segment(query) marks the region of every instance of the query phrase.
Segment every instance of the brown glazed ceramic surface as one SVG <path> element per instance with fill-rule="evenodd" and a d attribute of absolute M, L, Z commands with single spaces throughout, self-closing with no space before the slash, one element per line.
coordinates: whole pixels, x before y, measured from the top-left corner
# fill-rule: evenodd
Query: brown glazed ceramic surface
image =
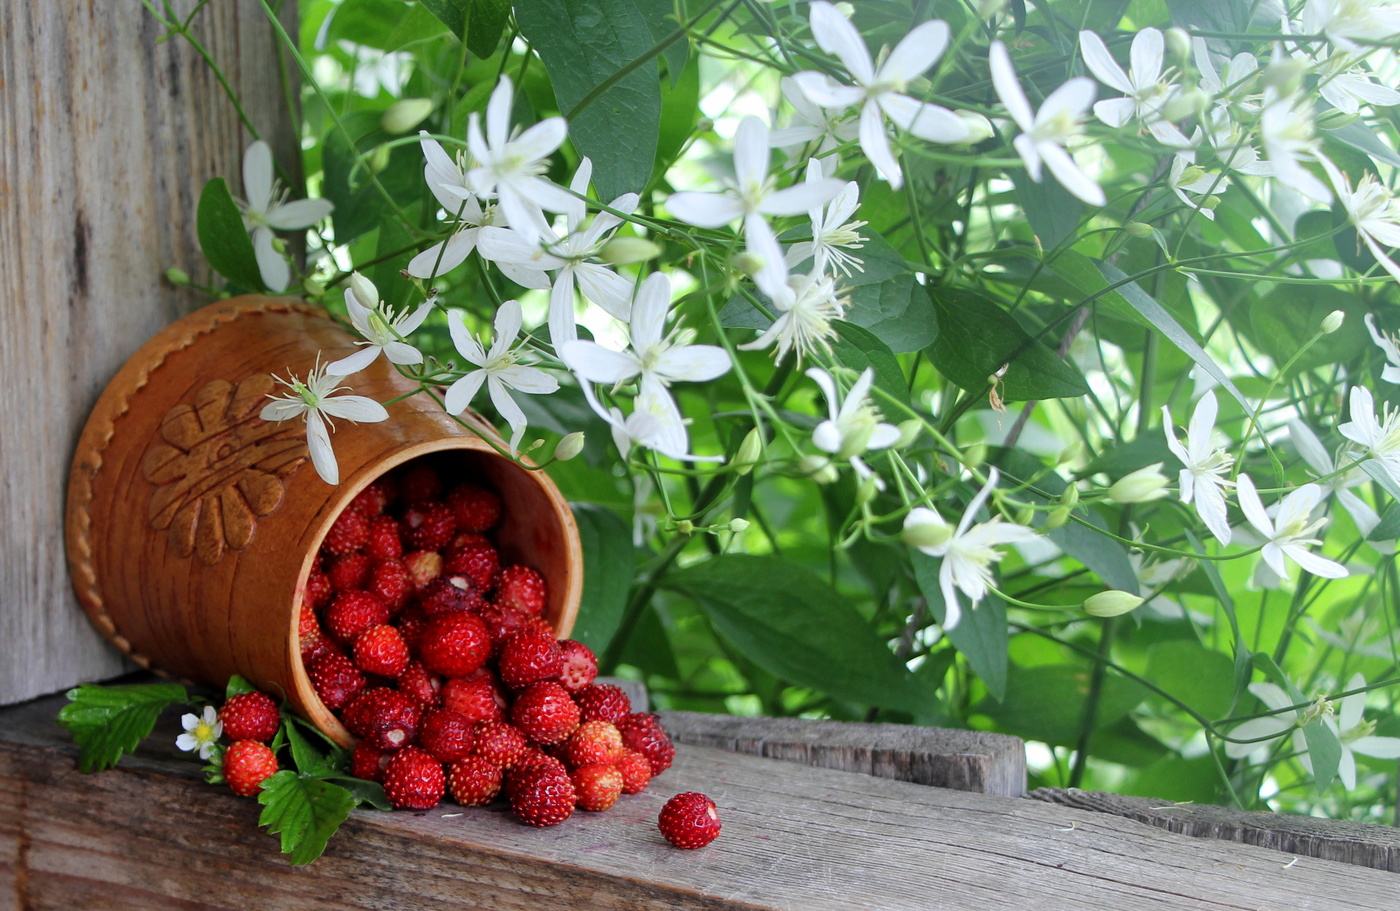
<path fill-rule="evenodd" d="M 313 368 L 354 351 L 352 338 L 322 311 L 291 299 L 246 296 L 210 305 L 164 329 L 129 360 L 103 392 L 80 438 L 70 477 L 66 528 L 69 565 L 79 600 L 100 631 L 135 662 L 174 677 L 220 686 L 235 672 L 272 694 L 284 694 L 291 707 L 345 745 L 354 741 L 314 693 L 301 662 L 297 634 L 299 609 L 311 565 L 332 522 L 358 492 L 389 469 L 426 455 L 452 480 L 476 480 L 494 488 L 503 498 L 505 518 L 494 534 L 503 562 L 532 565 L 547 578 L 547 616 L 562 639 L 571 629 L 582 591 L 582 559 L 576 525 L 567 504 L 547 476 L 503 457 L 423 395 L 388 404 L 389 420 L 363 425 L 337 419 L 331 438 L 342 481 L 335 488 L 321 481 L 307 457 L 304 420 L 266 423 L 257 417 L 269 394 L 286 392 L 270 375 L 304 377 Z M 352 392 L 384 402 L 415 388 L 383 358 L 345 381 Z M 499 443 L 493 429 L 471 416 L 473 425 Z"/>

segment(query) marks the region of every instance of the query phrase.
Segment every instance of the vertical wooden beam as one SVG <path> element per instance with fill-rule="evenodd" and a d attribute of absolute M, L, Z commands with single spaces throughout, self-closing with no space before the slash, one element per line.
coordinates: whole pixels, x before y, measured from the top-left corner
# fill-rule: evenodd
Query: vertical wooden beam
<path fill-rule="evenodd" d="M 200 188 L 219 174 L 240 188 L 242 151 L 251 138 L 207 63 L 181 38 L 162 40 L 163 28 L 137 0 L 63 0 L 0 5 L 0 422 L 0 679 L 0 705 L 122 672 L 122 660 L 93 630 L 74 599 L 63 553 L 63 495 L 75 440 L 98 393 L 125 359 L 156 330 L 205 302 L 197 292 L 171 287 L 162 276 L 171 265 L 207 279 L 196 238 L 195 213 Z M 257 0 L 223 0 L 204 6 L 191 29 L 220 67 L 284 168 L 295 165 L 296 133 L 288 113 L 276 40 Z M 294 4 L 287 0 L 287 23 L 295 35 Z M 176 11 L 188 13 L 195 0 L 175 0 Z"/>

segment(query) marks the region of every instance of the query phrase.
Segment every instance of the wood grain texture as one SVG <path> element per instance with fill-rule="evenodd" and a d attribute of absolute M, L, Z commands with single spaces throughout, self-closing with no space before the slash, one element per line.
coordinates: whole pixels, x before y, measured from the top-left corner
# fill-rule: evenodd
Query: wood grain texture
<path fill-rule="evenodd" d="M 1118 817 L 1031 800 L 991 797 L 681 745 L 674 768 L 606 814 L 579 814 L 555 829 L 529 829 L 499 808 L 465 810 L 447 805 L 425 813 L 357 811 L 314 866 L 292 869 L 276 851 L 274 839 L 255 827 L 259 806 L 197 781 L 197 761 L 172 759 L 173 718 L 152 746 L 113 771 L 85 777 L 74 770 L 74 748 L 51 720 L 61 701 L 49 699 L 0 713 L 0 882 L 23 880 L 23 890 L 0 894 L 0 909 L 62 908 L 71 911 L 137 908 L 220 909 L 493 909 L 497 911 L 719 909 L 817 911 L 1008 908 L 1101 911 L 1136 909 L 1340 911 L 1393 908 L 1396 882 L 1389 873 L 1227 842 L 1188 838 Z M 655 829 L 655 815 L 668 796 L 683 790 L 701 790 L 717 801 L 725 828 L 717 842 L 700 851 L 679 851 L 666 846 Z"/>
<path fill-rule="evenodd" d="M 662 718 L 668 734 L 679 742 L 903 781 L 1007 797 L 1020 797 L 1025 791 L 1026 771 L 1023 742 L 1018 738 L 1000 734 L 888 724 L 872 724 L 780 718 L 747 718 L 688 712 L 662 712 Z"/>
<path fill-rule="evenodd" d="M 0 628 L 7 660 L 0 664 L 0 705 L 117 673 L 125 666 L 116 651 L 105 644 L 75 603 L 63 556 L 63 491 L 75 439 L 98 393 L 127 356 L 160 327 L 202 303 L 197 294 L 164 284 L 163 272 L 176 265 L 203 279 L 194 216 L 199 192 L 206 180 L 223 174 L 240 193 L 242 151 L 250 139 L 205 62 L 181 39 L 158 43 L 162 29 L 136 0 L 65 0 L 0 4 L 0 278 L 6 323 L 0 338 L 0 466 L 0 591 L 5 592 Z M 284 167 L 295 162 L 295 134 L 283 100 L 274 36 L 256 0 L 222 0 L 203 9 L 193 29 L 223 70 Z M 176 9 L 188 12 L 195 0 L 175 0 Z"/>
<path fill-rule="evenodd" d="M 1193 837 L 1234 841 L 1273 849 L 1292 855 L 1313 857 L 1400 873 L 1400 831 L 1390 827 L 1345 820 L 1332 820 L 1282 814 L 1238 810 L 1216 806 L 1189 804 L 1075 789 L 1040 788 L 1027 795 L 1033 799 L 1120 816 Z"/>

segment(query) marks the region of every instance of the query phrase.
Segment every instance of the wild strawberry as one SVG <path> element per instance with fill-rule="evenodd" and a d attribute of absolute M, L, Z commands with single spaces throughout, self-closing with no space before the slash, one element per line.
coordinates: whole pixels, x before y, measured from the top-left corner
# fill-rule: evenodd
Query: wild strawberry
<path fill-rule="evenodd" d="M 408 505 L 437 499 L 442 495 L 443 485 L 440 475 L 432 466 L 420 462 L 407 467 L 398 477 L 399 498 Z"/>
<path fill-rule="evenodd" d="M 471 483 L 463 482 L 454 487 L 447 496 L 446 503 L 454 512 L 457 528 L 462 531 L 474 533 L 484 533 L 492 529 L 500 519 L 502 508 L 500 498 L 491 491 Z"/>
<path fill-rule="evenodd" d="M 339 641 L 350 644 L 371 627 L 386 623 L 390 617 L 390 610 L 383 598 L 369 592 L 356 590 L 340 593 L 325 610 L 324 621 L 326 630 Z"/>
<path fill-rule="evenodd" d="M 390 752 L 402 749 L 414 742 L 418 728 L 421 710 L 409 697 L 399 691 L 384 688 L 372 691 L 376 698 L 368 700 L 368 693 L 361 697 L 346 710 L 347 727 L 349 727 L 351 711 L 355 710 L 355 724 L 359 730 L 352 729 L 375 747 Z"/>
<path fill-rule="evenodd" d="M 357 510 L 369 519 L 381 516 L 394 497 L 393 482 L 387 477 L 381 477 L 362 490 L 351 501 L 350 508 Z"/>
<path fill-rule="evenodd" d="M 506 786 L 508 791 L 513 785 L 513 780 L 525 772 L 543 770 L 566 776 L 568 772 L 567 766 L 558 758 L 550 755 L 537 746 L 528 746 L 507 775 Z"/>
<path fill-rule="evenodd" d="M 377 516 L 370 521 L 368 539 L 363 552 L 375 559 L 399 559 L 403 554 L 403 549 L 398 522 L 391 516 Z"/>
<path fill-rule="evenodd" d="M 504 721 L 506 701 L 493 673 L 484 667 L 463 677 L 445 680 L 441 688 L 441 702 L 444 707 L 463 714 L 475 721 Z"/>
<path fill-rule="evenodd" d="M 425 550 L 418 550 L 405 555 L 402 561 L 408 571 L 410 582 L 415 592 L 421 592 L 442 573 L 442 556 L 435 551 Z"/>
<path fill-rule="evenodd" d="M 339 711 L 364 689 L 367 683 L 365 676 L 348 658 L 338 652 L 328 652 L 315 658 L 308 668 L 308 676 L 317 694 L 330 711 Z"/>
<path fill-rule="evenodd" d="M 377 711 L 379 704 L 390 698 L 390 694 L 397 692 L 387 687 L 372 687 L 364 690 L 349 702 L 340 714 L 340 718 L 350 732 L 357 737 L 364 738 L 369 734 L 371 717 Z"/>
<path fill-rule="evenodd" d="M 562 658 L 558 681 L 572 694 L 577 693 L 594 682 L 598 673 L 598 663 L 595 654 L 583 643 L 570 639 L 559 642 Z"/>
<path fill-rule="evenodd" d="M 541 615 L 545 609 L 547 597 L 546 584 L 542 574 L 531 568 L 520 564 L 503 567 L 498 575 L 494 603 L 499 607 L 516 609 L 531 615 Z"/>
<path fill-rule="evenodd" d="M 371 627 L 356 638 L 354 645 L 354 662 L 362 671 L 380 676 L 396 678 L 405 670 L 410 660 L 409 649 L 396 628 L 383 624 Z"/>
<path fill-rule="evenodd" d="M 270 742 L 280 728 L 281 720 L 277 705 L 269 696 L 260 692 L 251 692 L 231 696 L 219 711 L 219 717 L 223 722 L 223 734 L 231 741 L 247 741 Z"/>
<path fill-rule="evenodd" d="M 579 709 L 567 692 L 560 684 L 550 681 L 545 681 L 531 685 L 519 693 L 511 710 L 511 720 L 527 737 L 541 744 L 548 745 L 563 742 L 579 725 Z"/>
<path fill-rule="evenodd" d="M 416 607 L 408 607 L 395 620 L 399 633 L 409 647 L 411 655 L 417 655 L 421 641 L 422 635 L 427 626 L 428 618 Z"/>
<path fill-rule="evenodd" d="M 459 531 L 453 538 L 450 547 L 454 548 L 487 546 L 494 547 L 490 539 L 486 535 L 472 532 Z"/>
<path fill-rule="evenodd" d="M 720 834 L 721 826 L 716 806 L 707 796 L 696 792 L 685 792 L 672 797 L 663 807 L 659 815 L 658 826 L 664 837 L 674 846 L 685 849 L 695 849 L 710 844 Z"/>
<path fill-rule="evenodd" d="M 580 809 L 593 812 L 606 811 L 614 805 L 622 792 L 623 784 L 623 777 L 620 771 L 612 765 L 604 763 L 593 763 L 578 767 L 571 773 L 570 778 L 575 790 L 576 804 Z"/>
<path fill-rule="evenodd" d="M 460 574 L 443 575 L 431 582 L 421 591 L 418 604 L 429 617 L 473 610 L 483 603 L 478 588 L 468 576 Z"/>
<path fill-rule="evenodd" d="M 449 677 L 463 677 L 478 669 L 488 659 L 491 649 L 489 633 L 480 619 L 473 614 L 461 612 L 430 618 L 419 642 L 421 657 L 426 668 Z"/>
<path fill-rule="evenodd" d="M 452 763 L 448 773 L 448 788 L 456 802 L 466 807 L 485 806 L 495 799 L 502 787 L 503 769 L 481 756 L 471 755 L 462 758 Z"/>
<path fill-rule="evenodd" d="M 474 722 L 463 714 L 447 709 L 435 709 L 427 712 L 423 717 L 418 729 L 418 745 L 445 764 L 450 764 L 470 754 L 474 745 Z"/>
<path fill-rule="evenodd" d="M 630 795 L 640 793 L 646 789 L 650 782 L 652 775 L 650 762 L 642 754 L 632 750 L 624 748 L 621 755 L 617 761 L 616 765 L 623 777 L 623 784 L 622 793 Z"/>
<path fill-rule="evenodd" d="M 392 805 L 401 809 L 425 810 L 437 807 L 446 789 L 446 776 L 442 765 L 427 752 L 417 747 L 410 746 L 401 750 L 390 759 L 385 769 L 382 783 L 386 796 Z"/>
<path fill-rule="evenodd" d="M 565 743 L 563 759 L 569 767 L 574 768 L 597 763 L 612 764 L 617 762 L 624 748 L 621 735 L 615 726 L 608 722 L 600 721 L 582 722 Z"/>
<path fill-rule="evenodd" d="M 363 554 L 355 553 L 335 558 L 329 565 L 326 573 L 333 592 L 341 592 L 363 589 L 374 561 L 370 556 Z"/>
<path fill-rule="evenodd" d="M 429 672 L 420 661 L 411 661 L 397 679 L 396 684 L 399 690 L 407 695 L 423 708 L 435 707 L 441 704 L 441 696 L 442 678 Z"/>
<path fill-rule="evenodd" d="M 582 722 L 597 720 L 615 722 L 632 712 L 629 696 L 620 687 L 610 684 L 593 683 L 572 694 L 580 709 Z"/>
<path fill-rule="evenodd" d="M 390 558 L 379 560 L 372 568 L 366 581 L 365 589 L 383 598 L 389 607 L 391 614 L 397 614 L 407 603 L 412 590 L 408 571 L 399 560 Z"/>
<path fill-rule="evenodd" d="M 473 543 L 450 547 L 444 554 L 444 572 L 467 575 L 481 591 L 486 592 L 494 588 L 500 568 L 498 552 L 487 542 Z"/>
<path fill-rule="evenodd" d="M 448 546 L 456 530 L 456 519 L 451 509 L 441 502 L 424 502 L 412 505 L 405 509 L 400 521 L 401 532 L 405 542 L 416 549 L 437 550 Z"/>
<path fill-rule="evenodd" d="M 551 769 L 538 768 L 510 774 L 508 788 L 513 814 L 522 821 L 531 826 L 544 827 L 560 824 L 572 815 L 576 801 L 573 785 L 568 776 Z"/>
<path fill-rule="evenodd" d="M 279 770 L 277 758 L 268 745 L 255 741 L 237 741 L 229 746 L 223 757 L 223 775 L 231 790 L 238 796 L 251 797 L 261 792 L 264 780 Z"/>
<path fill-rule="evenodd" d="M 367 544 L 369 533 L 369 521 L 365 515 L 354 509 L 345 509 L 335 520 L 327 533 L 322 546 L 326 552 L 337 556 L 341 556 L 359 552 Z"/>
<path fill-rule="evenodd" d="M 367 741 L 361 740 L 352 751 L 350 757 L 350 771 L 352 776 L 366 780 L 378 782 L 382 781 L 385 767 L 394 754 L 379 749 Z"/>
<path fill-rule="evenodd" d="M 653 777 L 659 775 L 672 765 L 675 750 L 657 715 L 649 713 L 632 713 L 614 723 L 620 732 L 625 746 L 640 753 L 647 758 L 652 768 Z"/>
<path fill-rule="evenodd" d="M 503 645 L 500 653 L 498 669 L 502 682 L 512 689 L 521 689 L 533 683 L 556 678 L 562 669 L 563 655 L 559 643 L 552 634 L 541 634 L 537 632 L 521 632 L 513 636 Z"/>
<path fill-rule="evenodd" d="M 308 577 L 307 583 L 303 596 L 303 603 L 314 609 L 318 609 L 324 606 L 331 598 L 333 591 L 330 580 L 325 573 L 313 568 Z"/>
<path fill-rule="evenodd" d="M 323 632 L 318 625 L 312 633 L 301 637 L 300 644 L 300 649 L 303 666 L 308 668 L 316 659 L 325 654 L 332 653 L 340 654 L 340 647 Z"/>
<path fill-rule="evenodd" d="M 485 603 L 475 611 L 486 624 L 492 636 L 494 653 L 497 657 L 503 649 L 505 642 L 528 626 L 527 620 L 537 619 L 513 609 L 502 609 L 490 603 Z M 553 630 L 546 622 L 539 626 L 546 636 L 553 639 Z"/>
<path fill-rule="evenodd" d="M 474 753 L 503 769 L 511 769 L 527 754 L 528 742 L 524 734 L 508 723 L 498 720 L 481 720 L 474 725 Z"/>

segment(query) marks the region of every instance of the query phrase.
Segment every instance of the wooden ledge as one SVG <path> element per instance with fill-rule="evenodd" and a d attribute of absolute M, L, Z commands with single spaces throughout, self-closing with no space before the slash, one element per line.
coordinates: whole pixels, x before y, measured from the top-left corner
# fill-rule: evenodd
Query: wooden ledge
<path fill-rule="evenodd" d="M 1337 911 L 1394 907 L 1395 881 L 1389 873 L 1309 858 L 1297 860 L 1251 845 L 1188 838 L 1122 818 L 1038 801 L 986 796 L 682 745 L 675 765 L 648 789 L 603 814 L 578 814 L 556 829 L 522 827 L 505 810 L 444 807 L 425 813 L 356 811 L 316 864 L 294 869 L 278 851 L 275 839 L 256 827 L 259 805 L 198 781 L 198 763 L 171 757 L 175 725 L 167 724 L 148 751 L 126 758 L 117 770 L 85 776 L 74 768 L 75 747 L 53 720 L 62 697 L 0 710 L 0 908 L 123 911 L 273 908 L 300 911 L 387 909 L 528 911 L 719 909 L 817 911 L 1016 908 L 1021 909 L 1311 909 Z M 700 789 L 718 802 L 725 828 L 718 842 L 696 852 L 667 846 L 655 829 L 656 812 L 672 793 Z"/>

